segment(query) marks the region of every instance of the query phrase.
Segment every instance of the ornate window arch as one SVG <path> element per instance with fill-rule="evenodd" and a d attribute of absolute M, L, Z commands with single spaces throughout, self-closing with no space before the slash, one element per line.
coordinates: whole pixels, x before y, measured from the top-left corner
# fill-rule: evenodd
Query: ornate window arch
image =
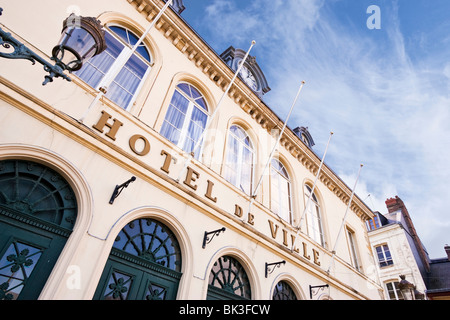
<path fill-rule="evenodd" d="M 188 82 L 179 82 L 175 89 L 161 129 L 161 134 L 184 151 L 188 153 L 194 152 L 194 148 L 198 142 L 206 126 L 209 115 L 209 107 L 206 99 L 202 92 L 195 86 Z M 202 151 L 203 140 L 200 144 L 200 148 L 196 150 L 194 157 L 199 160 Z"/>

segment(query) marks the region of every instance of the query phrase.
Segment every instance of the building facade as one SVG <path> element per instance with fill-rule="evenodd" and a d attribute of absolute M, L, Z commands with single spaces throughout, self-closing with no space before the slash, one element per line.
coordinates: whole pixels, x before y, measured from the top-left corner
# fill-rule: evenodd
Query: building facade
<path fill-rule="evenodd" d="M 175 1 L 174 6 L 165 12 L 139 47 L 121 68 L 120 62 L 164 6 L 164 0 L 69 0 L 28 2 L 26 11 L 20 2 L 9 0 L 2 2 L 1 27 L 47 60 L 60 35 L 62 21 L 72 12 L 98 19 L 104 27 L 107 49 L 84 64 L 82 69 L 70 74 L 71 83 L 59 78 L 42 87 L 43 70 L 29 61 L 0 59 L 0 298 L 5 299 L 300 299 L 370 300 L 383 299 L 365 226 L 366 221 L 373 218 L 373 212 L 355 195 L 347 218 L 343 221 L 352 190 L 325 164 L 312 191 L 321 160 L 311 148 L 312 138 L 304 127 L 301 136 L 290 130 L 284 132 L 278 149 L 266 172 L 265 166 L 283 123 L 260 98 L 269 88 L 256 63 L 245 62 L 247 79 L 242 74 L 230 89 L 202 141 L 202 133 L 235 73 L 232 66 L 215 53 L 180 16 L 184 8 L 182 1 Z M 253 191 L 262 176 L 260 192 L 254 196 Z M 199 141 L 201 148 L 192 152 Z M 106 87 L 110 76 L 114 81 Z"/>
<path fill-rule="evenodd" d="M 430 260 L 425 248 L 420 240 L 413 223 L 410 215 L 403 201 L 398 196 L 386 200 L 386 204 L 388 212 L 384 215 L 376 213 L 374 219 L 367 222 L 368 233 L 375 257 L 380 279 L 385 291 L 385 297 L 389 300 L 402 300 L 406 299 L 400 289 L 400 284 L 403 279 L 415 286 L 415 299 L 425 299 L 425 293 L 427 289 L 426 282 L 430 272 Z"/>

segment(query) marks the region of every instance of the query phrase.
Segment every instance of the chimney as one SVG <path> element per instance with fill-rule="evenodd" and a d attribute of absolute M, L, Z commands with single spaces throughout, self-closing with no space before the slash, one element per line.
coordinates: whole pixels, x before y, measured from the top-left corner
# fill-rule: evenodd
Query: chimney
<path fill-rule="evenodd" d="M 447 243 L 444 248 L 446 252 L 448 260 L 450 261 L 450 247 Z"/>
<path fill-rule="evenodd" d="M 404 208 L 405 207 L 403 202 L 397 195 L 395 198 L 391 198 L 386 200 L 385 203 L 387 207 L 389 213 L 391 213 Z"/>

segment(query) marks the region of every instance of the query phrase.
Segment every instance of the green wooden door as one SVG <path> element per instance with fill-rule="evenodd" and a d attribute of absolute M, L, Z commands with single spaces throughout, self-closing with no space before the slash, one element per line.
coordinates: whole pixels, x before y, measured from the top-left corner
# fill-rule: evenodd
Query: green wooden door
<path fill-rule="evenodd" d="M 176 300 L 181 272 L 181 256 L 178 243 L 173 233 L 164 225 L 156 220 L 148 219 L 138 219 L 128 224 L 119 234 L 112 249 L 93 299 L 104 300 Z"/>
<path fill-rule="evenodd" d="M 17 160 L 5 160 L 0 162 L 0 300 L 13 300 L 17 299 L 30 300 L 37 299 L 49 276 L 72 230 L 76 218 L 77 208 L 75 196 L 67 182 L 55 171 L 43 165 L 27 161 Z"/>

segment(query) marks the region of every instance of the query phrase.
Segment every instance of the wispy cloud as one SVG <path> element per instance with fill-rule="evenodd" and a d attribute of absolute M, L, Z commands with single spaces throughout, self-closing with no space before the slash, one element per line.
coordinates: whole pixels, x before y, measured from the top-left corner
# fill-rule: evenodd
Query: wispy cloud
<path fill-rule="evenodd" d="M 272 91 L 263 99 L 282 117 L 287 113 L 301 80 L 307 82 L 296 110 L 290 123 L 291 127 L 301 125 L 309 127 L 317 144 L 314 150 L 321 156 L 331 131 L 335 132 L 326 163 L 350 186 L 354 186 L 354 175 L 362 161 L 364 165 L 358 194 L 363 200 L 370 193 L 367 203 L 373 210 L 386 211 L 384 200 L 398 194 L 405 202 L 425 243 L 434 243 L 430 254 L 439 255 L 450 230 L 447 224 L 441 222 L 450 221 L 446 214 L 447 182 L 450 177 L 448 162 L 450 155 L 450 64 L 441 51 L 435 50 L 424 52 L 425 56 L 411 58 L 413 41 L 418 46 L 434 38 L 424 30 L 418 39 L 417 35 L 405 37 L 399 15 L 399 7 L 397 1 L 383 1 L 381 7 L 383 20 L 382 29 L 369 31 L 365 26 L 365 19 L 358 25 L 342 12 L 338 16 L 333 10 L 333 2 L 314 0 L 257 0 L 238 7 L 234 1 L 214 0 L 207 7 L 204 22 L 208 27 L 208 39 L 214 39 L 214 46 L 219 51 L 231 45 L 246 49 L 251 40 L 256 39 L 257 45 L 254 52 L 269 81 Z M 431 240 L 440 234 L 441 247 Z M 365 11 L 359 13 L 364 17 Z M 447 42 L 447 53 L 450 46 Z"/>

